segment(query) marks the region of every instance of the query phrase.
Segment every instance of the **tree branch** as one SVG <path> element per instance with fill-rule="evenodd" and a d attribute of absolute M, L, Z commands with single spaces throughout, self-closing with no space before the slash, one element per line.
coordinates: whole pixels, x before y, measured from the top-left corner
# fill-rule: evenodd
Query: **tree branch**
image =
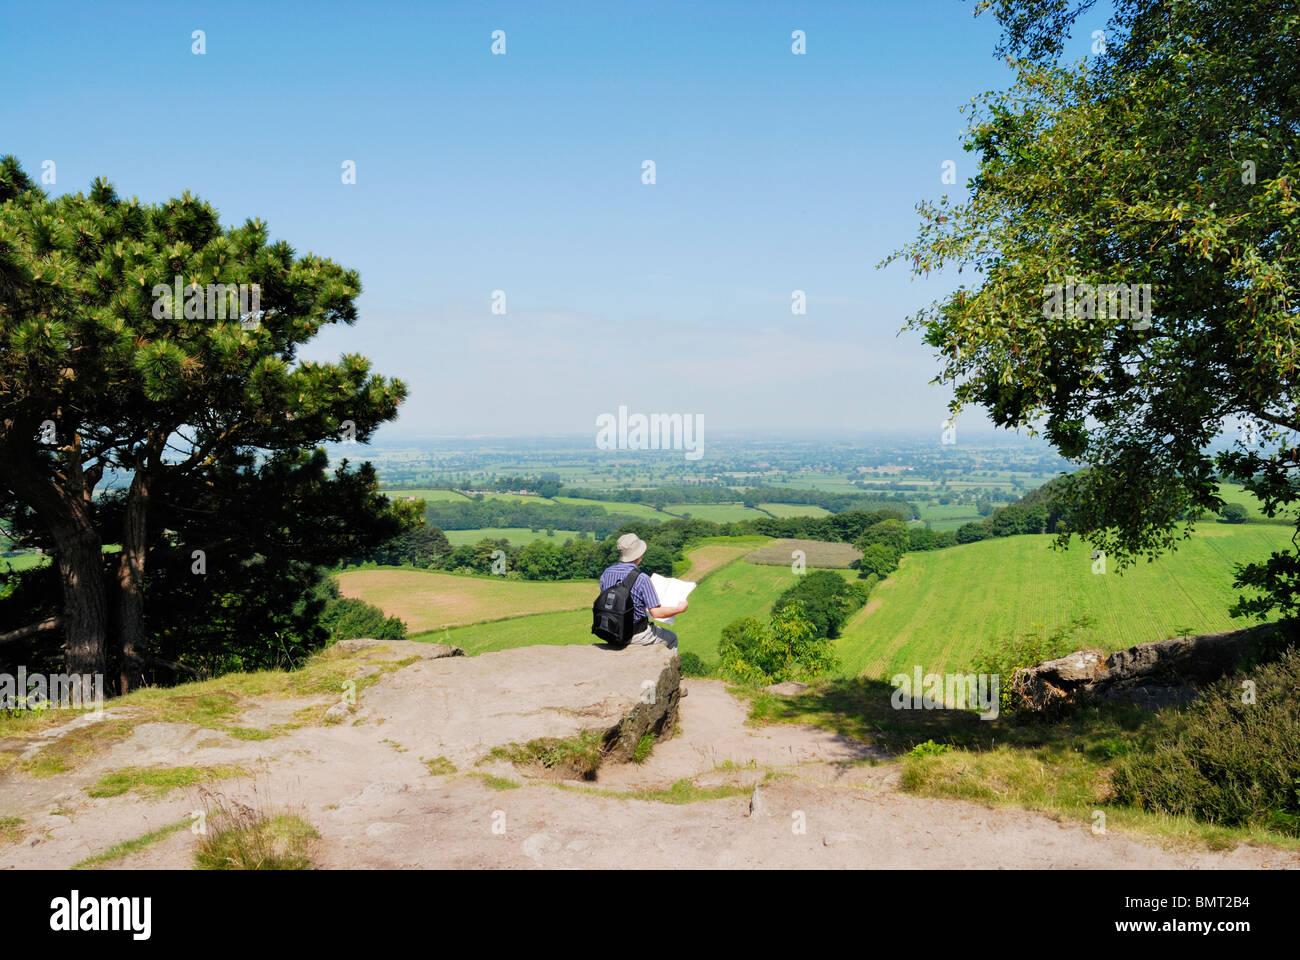
<path fill-rule="evenodd" d="M 0 645 L 28 638 L 43 633 L 56 631 L 61 629 L 64 621 L 62 616 L 54 616 L 44 620 L 0 635 Z"/>

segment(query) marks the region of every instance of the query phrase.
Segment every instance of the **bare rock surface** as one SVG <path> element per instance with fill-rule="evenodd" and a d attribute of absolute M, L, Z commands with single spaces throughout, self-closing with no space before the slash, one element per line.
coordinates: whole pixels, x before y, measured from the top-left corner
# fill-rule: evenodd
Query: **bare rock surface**
<path fill-rule="evenodd" d="M 537 646 L 466 658 L 428 644 L 356 645 L 358 672 L 384 668 L 335 721 L 279 726 L 269 738 L 255 739 L 183 723 L 144 722 L 65 772 L 40 779 L 11 768 L 0 780 L 0 816 L 21 818 L 17 840 L 0 848 L 0 868 L 66 868 L 119 844 L 168 827 L 185 826 L 210 802 L 299 814 L 320 833 L 309 854 L 320 868 L 838 868 L 1283 867 L 1300 865 L 1296 853 L 1246 845 L 1231 851 L 1178 851 L 1117 831 L 1098 836 L 1086 824 L 1013 808 L 917 797 L 900 792 L 898 766 L 872 745 L 806 725 L 749 723 L 747 706 L 718 681 L 693 679 L 689 699 L 678 699 L 678 659 L 660 645 L 612 651 L 596 646 Z M 566 738 L 585 731 L 599 731 L 609 753 L 594 782 L 562 782 L 489 756 L 493 747 L 541 738 Z M 166 792 L 90 797 L 88 791 L 105 773 L 127 766 L 238 766 L 246 775 Z M 108 866 L 126 868 L 189 868 L 199 837 L 184 827 Z M 236 727 L 258 718 L 277 723 L 308 707 L 319 714 L 338 697 L 251 698 Z M 626 763 L 647 731 L 659 737 L 650 756 Z M 679 802 L 683 786 L 713 798 Z M 38 740 L 47 744 L 61 735 L 47 729 Z"/>

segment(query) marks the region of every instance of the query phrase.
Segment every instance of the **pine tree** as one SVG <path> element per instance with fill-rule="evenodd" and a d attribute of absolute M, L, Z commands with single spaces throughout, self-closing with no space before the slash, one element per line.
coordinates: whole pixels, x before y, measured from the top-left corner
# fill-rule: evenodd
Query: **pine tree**
<path fill-rule="evenodd" d="M 347 354 L 334 364 L 299 361 L 297 350 L 327 324 L 356 322 L 359 275 L 313 253 L 300 256 L 285 242 L 270 243 L 265 223 L 253 219 L 236 228 L 223 227 L 214 208 L 188 194 L 155 206 L 120 198 L 108 182 L 97 178 L 89 192 L 50 198 L 27 177 L 13 157 L 0 159 L 0 513 L 53 553 L 62 597 L 62 614 L 0 634 L 0 642 L 61 631 L 69 672 L 106 673 L 110 655 L 121 660 L 123 688 L 137 675 L 143 649 L 147 570 L 154 558 L 191 564 L 174 537 L 192 503 L 218 512 L 234 495 L 260 504 L 286 492 L 286 478 L 318 442 L 368 439 L 379 425 L 394 418 L 407 392 L 402 383 L 371 374 L 366 358 Z M 274 512 L 240 511 L 246 528 L 233 532 L 235 539 L 256 543 L 277 518 Z M 110 474 L 130 479 L 126 491 L 108 498 L 95 495 Z M 385 504 L 372 485 L 362 500 L 382 512 Z M 374 519 L 367 510 L 352 518 L 332 516 L 345 526 Z M 122 544 L 107 571 L 103 543 Z M 346 542 L 337 528 L 319 533 Z M 321 460 L 309 468 L 322 475 Z"/>

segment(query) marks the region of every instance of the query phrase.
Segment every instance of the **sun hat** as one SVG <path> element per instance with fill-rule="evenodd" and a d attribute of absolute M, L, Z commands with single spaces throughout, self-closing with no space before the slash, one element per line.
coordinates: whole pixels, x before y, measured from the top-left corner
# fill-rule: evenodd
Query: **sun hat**
<path fill-rule="evenodd" d="M 646 543 L 633 533 L 628 533 L 621 536 L 617 542 L 617 546 L 621 563 L 634 561 L 643 555 L 647 548 Z"/>

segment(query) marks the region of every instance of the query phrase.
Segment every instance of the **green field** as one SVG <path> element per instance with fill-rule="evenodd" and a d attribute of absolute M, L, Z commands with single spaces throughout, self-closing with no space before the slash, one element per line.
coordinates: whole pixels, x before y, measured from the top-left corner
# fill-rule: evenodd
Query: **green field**
<path fill-rule="evenodd" d="M 921 665 L 926 672 L 965 668 L 982 647 L 994 638 L 1066 627 L 1073 618 L 1088 616 L 1094 621 L 1082 641 L 1109 651 L 1182 634 L 1233 629 L 1249 625 L 1226 614 L 1236 594 L 1231 585 L 1233 563 L 1262 558 L 1290 543 L 1288 528 L 1269 525 L 1233 525 L 1206 523 L 1175 552 L 1122 573 L 1093 574 L 1089 549 L 1076 543 L 1069 551 L 1051 551 L 1051 535 L 1007 537 L 937 551 L 908 554 L 899 570 L 875 589 L 870 603 L 848 623 L 837 646 L 846 673 L 878 677 Z"/>
<path fill-rule="evenodd" d="M 1246 507 L 1250 516 L 1264 518 L 1264 514 L 1259 501 L 1254 495 L 1246 491 L 1241 485 L 1233 483 L 1222 483 L 1218 490 L 1218 495 L 1228 503 L 1239 503 Z M 1272 519 L 1280 523 L 1286 523 L 1293 522 L 1286 518 L 1294 515 L 1294 511 L 1280 513 Z"/>
<path fill-rule="evenodd" d="M 562 504 L 591 506 L 593 505 L 603 507 L 606 513 L 637 517 L 653 520 L 662 521 L 673 519 L 650 505 L 629 502 L 606 501 L 558 496 L 553 501 Z"/>
<path fill-rule="evenodd" d="M 550 499 L 535 495 L 523 494 L 514 494 L 489 492 L 481 494 L 484 501 L 495 500 L 524 503 L 529 503 L 550 504 L 555 502 Z M 470 499 L 477 499 L 477 495 L 473 495 Z"/>
<path fill-rule="evenodd" d="M 926 500 L 914 501 L 919 513 L 920 519 L 929 521 L 944 520 L 981 520 L 975 504 L 971 503 L 957 503 L 941 504 L 936 502 L 932 505 Z"/>
<path fill-rule="evenodd" d="M 850 620 L 836 646 L 844 674 L 878 677 L 921 665 L 926 673 L 965 668 L 992 639 L 1065 628 L 1077 618 L 1092 618 L 1079 643 L 1112 650 L 1177 635 L 1233 629 L 1249 625 L 1226 614 L 1236 595 L 1231 583 L 1233 564 L 1263 557 L 1289 544 L 1289 528 L 1265 524 L 1228 525 L 1211 522 L 1203 525 L 1176 552 L 1120 573 L 1112 567 L 1104 574 L 1093 574 L 1089 549 L 1079 544 L 1064 552 L 1050 550 L 1051 535 L 998 538 L 939 551 L 908 554 L 899 570 L 876 588 L 867 607 Z M 715 664 L 722 628 L 740 616 L 765 616 L 777 596 L 795 581 L 788 565 L 764 566 L 719 555 L 712 562 L 725 561 L 706 575 L 692 596 L 690 609 L 673 624 L 683 650 Z M 475 653 L 535 643 L 590 643 L 589 612 L 582 608 L 459 627 L 436 637 Z M 857 578 L 853 570 L 840 570 L 847 579 Z"/>
<path fill-rule="evenodd" d="M 985 519 L 976 515 L 966 517 L 961 517 L 948 519 L 928 520 L 929 528 L 936 532 L 955 531 L 968 523 L 975 522 L 979 522 Z"/>
<path fill-rule="evenodd" d="M 737 502 L 716 504 L 694 503 L 672 504 L 665 506 L 665 512 L 678 516 L 688 515 L 692 518 L 722 523 L 763 518 L 765 514 Z"/>
<path fill-rule="evenodd" d="M 399 500 L 409 497 L 426 500 L 427 502 L 440 501 L 454 501 L 467 502 L 467 498 L 455 491 L 442 489 L 429 489 L 394 490 L 382 490 L 382 494 L 394 500 Z"/>
<path fill-rule="evenodd" d="M 534 533 L 530 528 L 524 527 L 498 528 L 478 528 L 466 530 L 445 530 L 444 532 L 452 546 L 473 545 L 484 539 L 507 539 L 513 546 L 522 546 L 539 539 L 549 539 L 558 545 L 569 539 L 576 538 L 580 535 L 575 531 L 556 530 L 554 537 L 547 538 L 545 528 Z"/>
<path fill-rule="evenodd" d="M 818 517 L 830 515 L 830 511 L 815 505 L 805 504 L 760 503 L 759 508 L 779 518 L 811 516 Z"/>
<path fill-rule="evenodd" d="M 48 557 L 31 551 L 21 553 L 15 556 L 5 557 L 0 557 L 0 569 L 10 566 L 16 571 L 21 571 L 31 569 L 48 561 Z"/>
<path fill-rule="evenodd" d="M 596 581 L 573 580 L 554 583 L 516 580 L 493 576 L 466 576 L 397 566 L 340 571 L 334 576 L 342 596 L 360 599 L 377 607 L 385 614 L 403 620 L 412 634 L 424 633 L 455 625 L 477 624 L 505 617 L 589 608 L 597 592 Z"/>
<path fill-rule="evenodd" d="M 455 645 L 470 655 L 538 644 L 556 645 L 599 642 L 590 633 L 592 618 L 591 609 L 580 609 L 523 616 L 415 635 L 413 639 Z M 592 597 L 594 601 L 596 591 L 593 586 Z"/>

